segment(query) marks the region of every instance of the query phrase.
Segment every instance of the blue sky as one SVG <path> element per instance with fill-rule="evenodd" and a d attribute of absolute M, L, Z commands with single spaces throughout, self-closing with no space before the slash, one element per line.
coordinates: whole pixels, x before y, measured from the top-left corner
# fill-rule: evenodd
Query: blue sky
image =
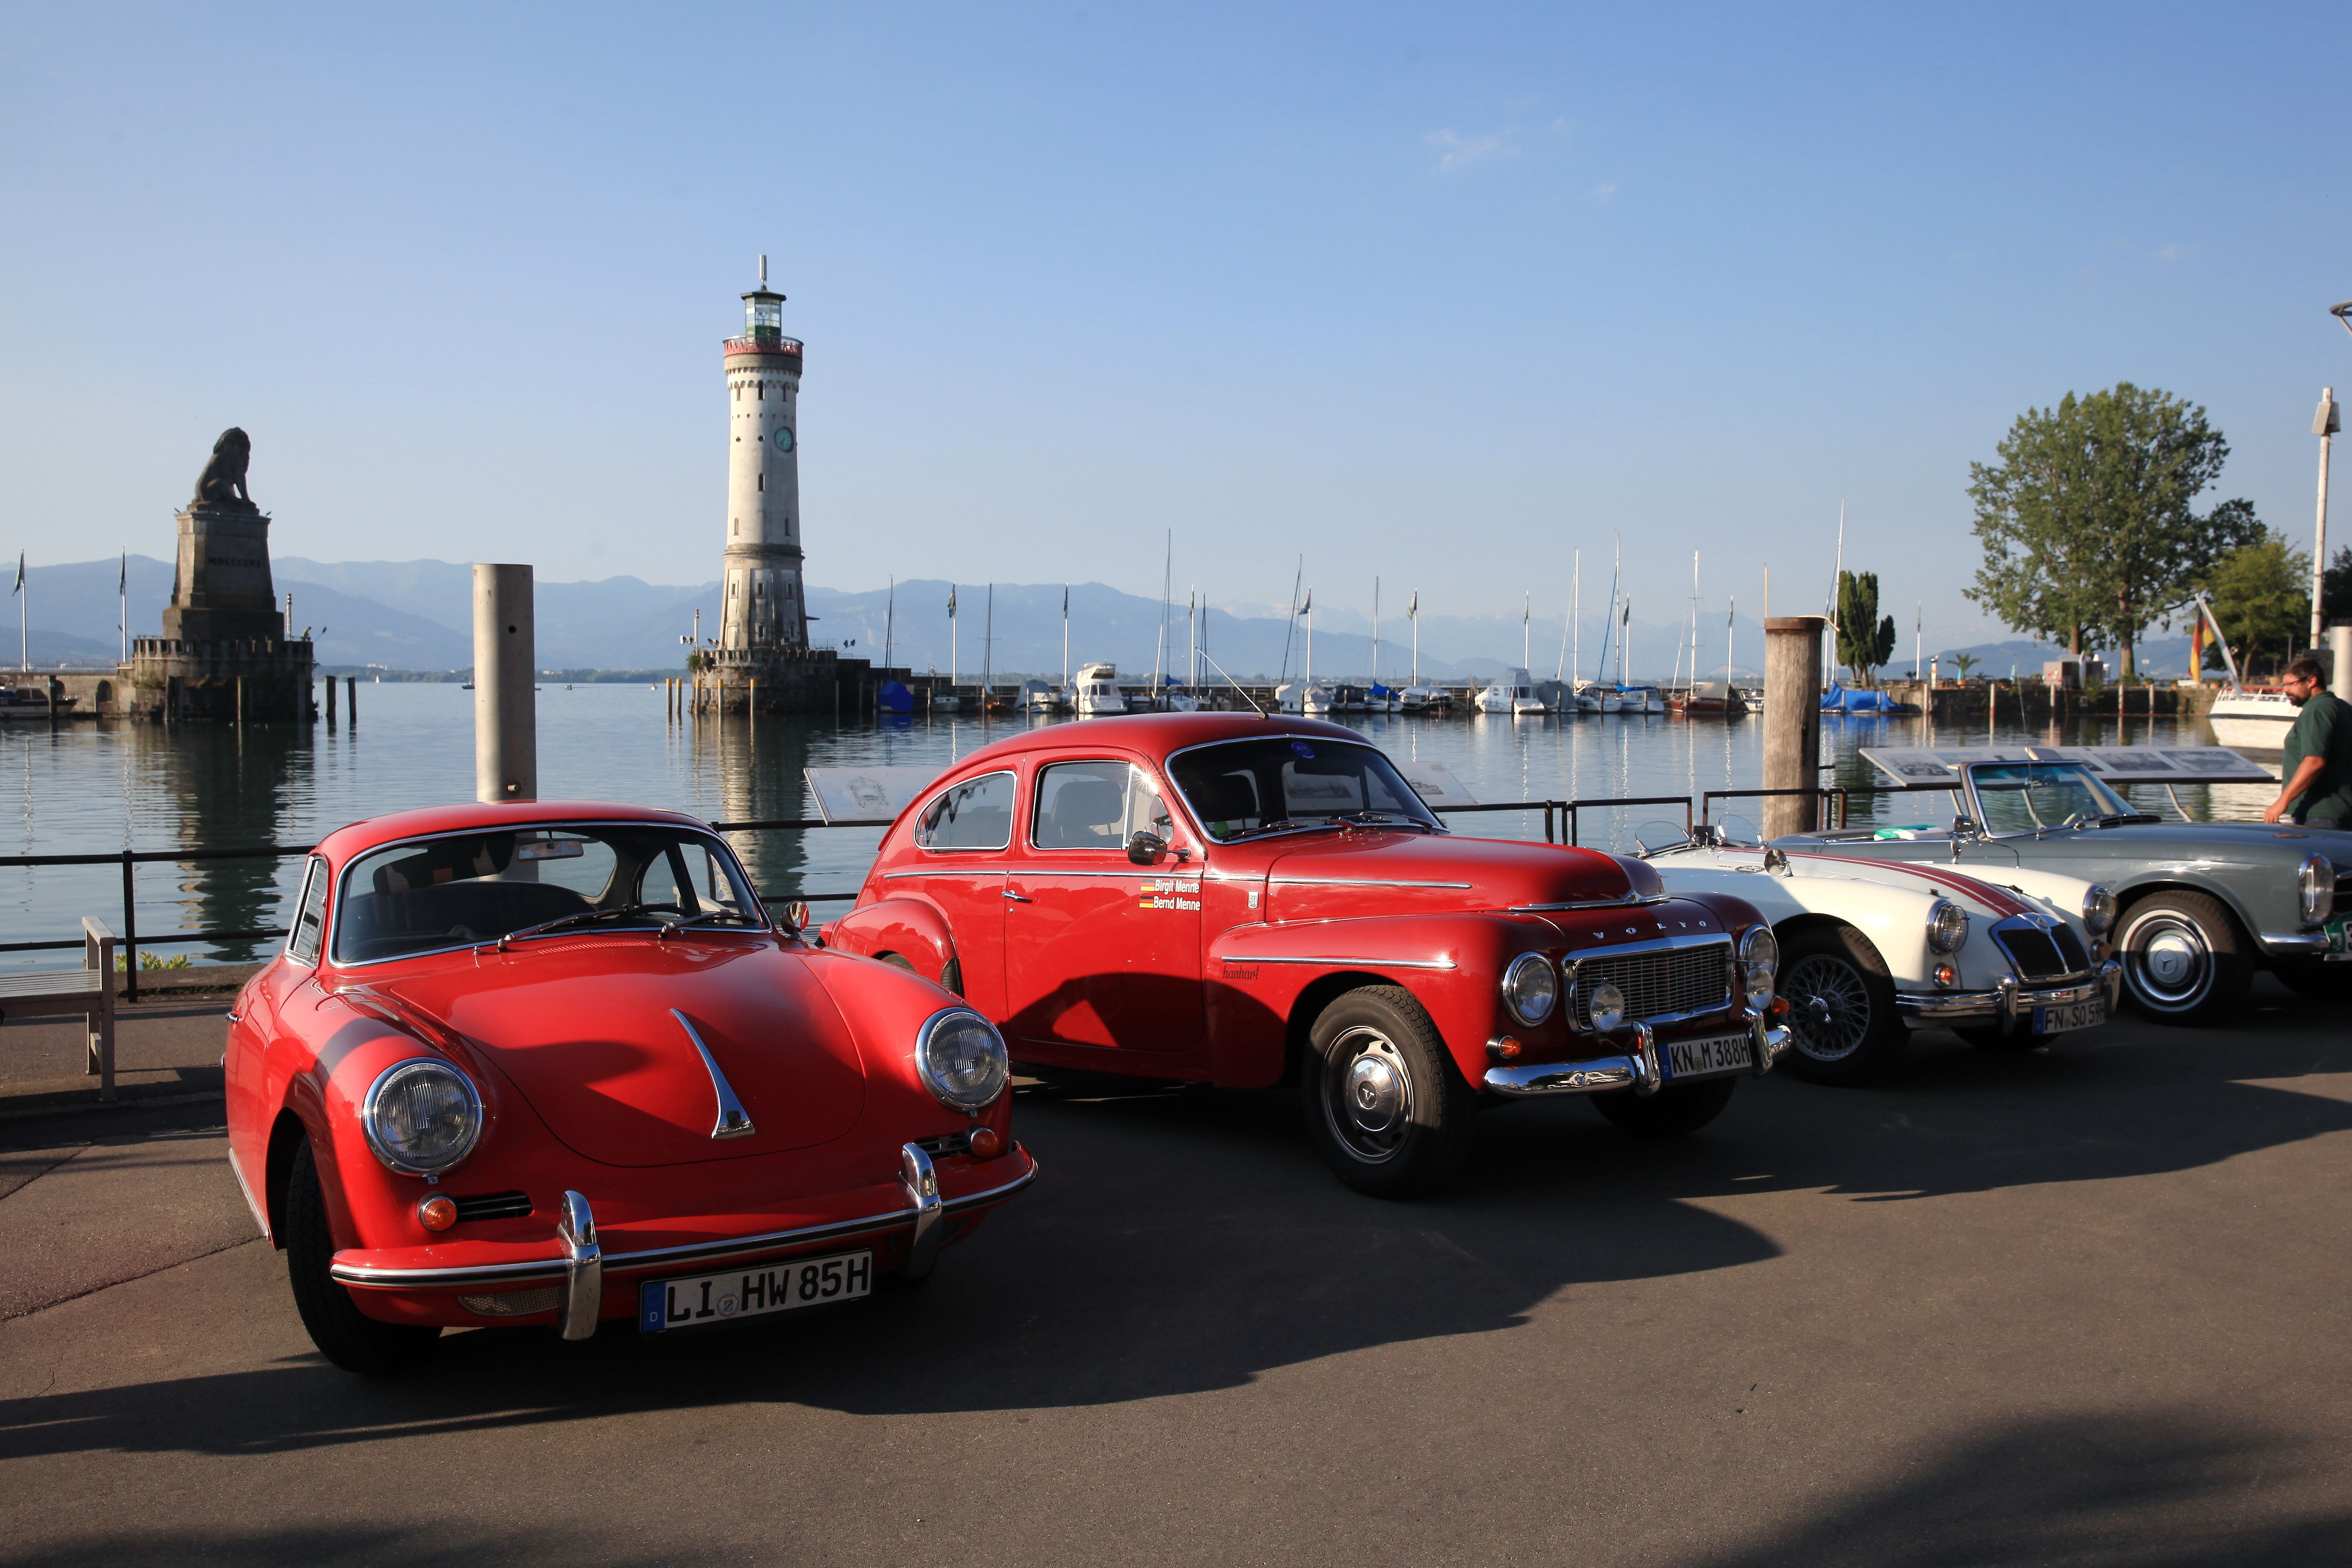
<path fill-rule="evenodd" d="M 1320 605 L 1369 606 L 1372 580 L 1453 614 L 1558 615 L 1579 545 L 1593 605 L 1620 530 L 1638 618 L 1669 619 L 1701 550 L 1703 602 L 1786 611 L 1825 598 L 1841 495 L 1849 500 L 1848 564 L 1875 569 L 1905 629 L 1924 599 L 1930 642 L 1969 643 L 1994 630 L 1958 594 L 1975 563 L 1965 478 L 2021 410 L 2126 378 L 2201 402 L 2235 448 L 2221 489 L 2308 542 L 2318 387 L 2352 384 L 2352 343 L 2325 308 L 2352 294 L 2339 99 L 2352 23 L 2324 8 L 1211 8 L 1040 7 L 14 8 L 0 25 L 0 447 L 14 479 L 1 542 L 47 562 L 169 548 L 170 518 L 222 426 L 243 425 L 278 551 L 322 559 L 526 559 L 548 577 L 709 578 L 723 540 L 725 414 L 719 351 L 763 249 L 809 352 L 800 437 L 811 579 L 849 590 L 907 575 L 1158 587 L 1163 529 L 1176 531 L 1176 578 L 1224 604 L 1280 603 L 1302 552 Z"/>

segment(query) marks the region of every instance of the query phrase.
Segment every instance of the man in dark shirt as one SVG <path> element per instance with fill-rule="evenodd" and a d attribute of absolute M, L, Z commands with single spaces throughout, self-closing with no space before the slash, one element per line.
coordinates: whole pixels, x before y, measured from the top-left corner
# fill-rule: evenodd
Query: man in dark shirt
<path fill-rule="evenodd" d="M 2289 665 L 2283 685 L 2301 710 L 2284 745 L 2281 795 L 2264 811 L 2263 821 L 2275 824 L 2284 816 L 2295 823 L 2339 828 L 2352 826 L 2352 705 L 2324 689 L 2322 666 L 2306 657 Z"/>

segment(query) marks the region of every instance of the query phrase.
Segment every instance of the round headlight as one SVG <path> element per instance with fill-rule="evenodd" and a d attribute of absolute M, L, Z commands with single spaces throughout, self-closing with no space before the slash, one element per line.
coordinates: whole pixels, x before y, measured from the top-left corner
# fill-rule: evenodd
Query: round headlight
<path fill-rule="evenodd" d="M 1751 929 L 1742 940 L 1739 950 L 1744 996 L 1749 1008 L 1759 1013 L 1770 1005 L 1774 996 L 1779 952 L 1777 940 L 1768 927 L 1759 926 Z"/>
<path fill-rule="evenodd" d="M 2113 892 L 2102 884 L 2093 884 L 2086 889 L 2082 905 L 2082 917 L 2085 927 L 2095 938 L 2102 938 L 2113 928 L 2117 911 L 2117 902 Z"/>
<path fill-rule="evenodd" d="M 2301 918 L 2305 924 L 2319 923 L 2326 919 L 2333 906 L 2336 879 L 2335 867 L 2326 857 L 2315 854 L 2306 858 L 2298 873 L 2297 885 Z"/>
<path fill-rule="evenodd" d="M 945 1106 L 975 1113 L 992 1102 L 1003 1090 L 1009 1079 L 1008 1052 L 996 1028 L 982 1016 L 967 1009 L 951 1008 L 932 1016 L 919 1031 L 916 1050 L 917 1068 L 927 1087 Z"/>
<path fill-rule="evenodd" d="M 1927 921 L 1927 939 L 1931 950 L 1939 953 L 1950 953 L 1958 951 L 1967 940 L 1969 922 L 1967 911 L 1950 901 L 1938 899 L 1930 910 Z"/>
<path fill-rule="evenodd" d="M 436 1174 L 453 1169 L 471 1153 L 481 1133 L 483 1119 L 480 1099 L 469 1079 L 447 1062 L 437 1058 L 413 1058 L 393 1065 L 377 1077 L 363 1100 L 362 1124 L 370 1147 L 387 1167 L 405 1174 Z"/>
<path fill-rule="evenodd" d="M 1590 995 L 1590 1015 L 1594 1028 L 1604 1031 L 1615 1030 L 1624 1021 L 1625 1003 L 1622 992 L 1613 982 L 1602 981 L 1594 985 Z"/>
<path fill-rule="evenodd" d="M 1540 952 L 1521 952 L 1506 969 L 1501 984 L 1502 995 L 1510 1013 L 1521 1024 L 1531 1026 L 1541 1024 L 1549 1016 L 1559 999 L 1559 986 L 1557 974 L 1550 962 Z"/>

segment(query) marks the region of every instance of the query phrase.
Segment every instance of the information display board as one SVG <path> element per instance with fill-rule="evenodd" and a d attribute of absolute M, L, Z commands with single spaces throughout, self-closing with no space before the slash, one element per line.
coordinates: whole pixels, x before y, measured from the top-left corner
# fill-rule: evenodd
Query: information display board
<path fill-rule="evenodd" d="M 803 773 L 822 816 L 828 824 L 866 821 L 887 821 L 896 817 L 938 774 L 939 770 L 919 766 L 886 766 L 878 767 L 808 767 Z"/>
<path fill-rule="evenodd" d="M 2018 746 L 1937 750 L 1864 747 L 1860 754 L 1896 784 L 1917 788 L 1958 787 L 1959 766 L 1974 763 L 2079 762 L 2109 785 L 2274 783 L 2277 773 L 2224 746 L 2145 745 L 2141 746 Z"/>

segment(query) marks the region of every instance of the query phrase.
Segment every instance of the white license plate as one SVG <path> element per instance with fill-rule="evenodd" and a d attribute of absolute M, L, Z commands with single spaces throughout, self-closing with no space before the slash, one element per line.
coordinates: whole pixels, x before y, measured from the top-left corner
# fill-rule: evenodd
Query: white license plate
<path fill-rule="evenodd" d="M 1751 1037 L 1744 1033 L 1673 1042 L 1664 1047 L 1668 1079 L 1706 1077 L 1751 1068 L 1753 1062 Z"/>
<path fill-rule="evenodd" d="M 792 1259 L 730 1269 L 726 1272 L 643 1283 L 640 1288 L 640 1328 L 646 1332 L 738 1321 L 745 1318 L 868 1296 L 873 1285 L 873 1253 L 868 1250 L 822 1258 Z"/>
<path fill-rule="evenodd" d="M 2107 1020 L 2106 1004 L 2102 997 L 2083 1002 L 2057 1006 L 2035 1007 L 2032 1016 L 2032 1032 L 2037 1035 L 2056 1033 L 2104 1025 Z"/>

